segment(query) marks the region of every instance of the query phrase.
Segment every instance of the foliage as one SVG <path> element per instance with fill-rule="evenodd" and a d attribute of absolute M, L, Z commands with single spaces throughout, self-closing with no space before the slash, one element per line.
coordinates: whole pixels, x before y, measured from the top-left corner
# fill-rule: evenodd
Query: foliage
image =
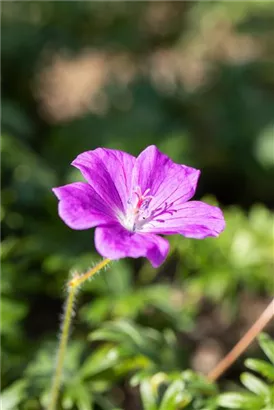
<path fill-rule="evenodd" d="M 181 371 L 175 360 L 168 371 L 164 371 L 165 361 L 161 365 L 158 360 L 174 356 L 174 340 L 170 343 L 167 337 L 151 328 L 142 328 L 125 321 L 120 321 L 107 324 L 101 329 L 91 334 L 91 340 L 104 340 L 104 344 L 96 348 L 84 361 L 82 365 L 78 365 L 81 353 L 80 345 L 72 344 L 69 349 L 67 362 L 70 366 L 65 369 L 64 386 L 61 397 L 61 408 L 66 409 L 74 408 L 87 410 L 93 409 L 95 403 L 101 405 L 103 409 L 113 409 L 114 403 L 105 398 L 105 393 L 111 388 L 112 384 L 128 374 L 134 374 L 131 378 L 131 386 L 139 386 L 142 405 L 142 410 L 176 410 L 180 409 L 199 410 L 235 409 L 242 410 L 269 410 L 273 408 L 274 402 L 274 341 L 267 335 L 262 333 L 259 338 L 259 344 L 270 361 L 255 359 L 246 359 L 246 366 L 251 370 L 258 373 L 259 377 L 247 371 L 240 376 L 244 389 L 239 387 L 237 392 L 231 392 L 219 393 L 217 384 L 209 382 L 206 378 L 189 370 Z M 14 383 L 2 393 L 2 404 L 6 410 L 36 408 L 40 408 L 39 402 L 46 406 L 48 392 L 44 388 L 44 383 L 48 376 L 47 369 L 49 361 L 50 350 L 44 346 L 37 358 L 27 367 L 23 379 Z M 30 392 L 38 398 L 30 399 Z"/>
<path fill-rule="evenodd" d="M 263 360 L 253 359 L 247 359 L 245 363 L 248 368 L 258 373 L 261 377 L 256 376 L 248 372 L 241 374 L 241 381 L 245 388 L 248 392 L 226 393 L 219 395 L 217 402 L 221 407 L 226 408 L 258 410 L 270 410 L 274 405 L 274 358 L 274 342 L 265 334 L 261 334 L 259 338 L 259 342 L 262 349 L 270 361 L 272 363 L 269 363 Z M 263 381 L 261 378 L 267 379 Z"/>

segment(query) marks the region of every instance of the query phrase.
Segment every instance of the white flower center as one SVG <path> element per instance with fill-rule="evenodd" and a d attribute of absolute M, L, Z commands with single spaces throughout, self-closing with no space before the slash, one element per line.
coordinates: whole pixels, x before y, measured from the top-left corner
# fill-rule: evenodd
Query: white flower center
<path fill-rule="evenodd" d="M 153 196 L 149 195 L 150 189 L 146 189 L 143 194 L 139 186 L 133 191 L 134 197 L 128 200 L 128 208 L 125 217 L 122 222 L 125 228 L 133 232 L 138 231 L 136 230 L 141 230 L 142 226 L 146 223 L 147 218 L 149 218 L 150 214 L 148 208 Z"/>

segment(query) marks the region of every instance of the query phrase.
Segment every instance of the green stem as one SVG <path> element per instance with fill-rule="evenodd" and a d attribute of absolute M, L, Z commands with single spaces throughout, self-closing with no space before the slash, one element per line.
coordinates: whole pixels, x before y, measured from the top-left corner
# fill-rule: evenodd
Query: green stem
<path fill-rule="evenodd" d="M 74 303 L 77 287 L 70 287 L 68 296 L 67 301 L 65 307 L 65 312 L 64 319 L 61 332 L 61 337 L 59 346 L 58 351 L 56 368 L 53 380 L 50 403 L 48 409 L 49 410 L 55 410 L 56 408 L 61 382 L 64 361 L 67 344 L 69 336 L 69 333 L 72 316 Z"/>
<path fill-rule="evenodd" d="M 61 335 L 60 342 L 58 350 L 56 368 L 52 384 L 52 388 L 50 396 L 50 400 L 48 410 L 56 410 L 61 382 L 65 355 L 68 341 L 71 322 L 73 314 L 73 310 L 75 298 L 76 293 L 80 285 L 108 264 L 110 263 L 110 259 L 105 259 L 94 267 L 84 274 L 80 275 L 75 275 L 73 279 L 68 282 L 68 295 L 64 313 L 64 318 L 61 330 Z"/>
<path fill-rule="evenodd" d="M 77 287 L 87 280 L 88 279 L 95 275 L 95 274 L 111 262 L 110 261 L 109 259 L 105 259 L 100 262 L 94 267 L 84 274 L 80 275 L 75 275 L 75 276 L 69 283 L 69 287 Z"/>

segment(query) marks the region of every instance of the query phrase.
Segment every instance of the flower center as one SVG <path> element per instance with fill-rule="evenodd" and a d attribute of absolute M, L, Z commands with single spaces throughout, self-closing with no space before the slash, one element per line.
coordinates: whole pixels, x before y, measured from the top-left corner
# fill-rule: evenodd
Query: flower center
<path fill-rule="evenodd" d="M 149 195 L 150 189 L 146 189 L 143 194 L 139 186 L 133 191 L 133 196 L 128 201 L 129 206 L 127 212 L 124 222 L 124 226 L 129 230 L 134 232 L 141 229 L 144 224 L 146 220 L 150 215 L 148 208 L 150 203 L 154 196 Z"/>

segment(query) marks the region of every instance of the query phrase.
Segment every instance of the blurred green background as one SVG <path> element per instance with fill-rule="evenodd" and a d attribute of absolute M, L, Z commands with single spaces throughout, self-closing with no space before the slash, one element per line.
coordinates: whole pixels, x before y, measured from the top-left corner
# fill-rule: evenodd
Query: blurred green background
<path fill-rule="evenodd" d="M 224 210 L 228 228 L 218 239 L 190 240 L 178 236 L 170 237 L 171 251 L 167 262 L 156 271 L 144 260 L 122 260 L 84 286 L 78 298 L 77 311 L 67 363 L 61 408 L 88 410 L 92 408 L 110 410 L 117 406 L 130 410 L 141 409 L 138 390 L 127 382 L 131 375 L 141 371 L 151 374 L 191 368 L 201 373 L 207 373 L 234 344 L 259 315 L 273 294 L 274 154 L 274 8 L 272 2 L 148 2 L 42 2 L 2 2 L 2 261 L 2 387 L 14 389 L 8 409 L 40 409 L 50 382 L 68 273 L 74 269 L 86 269 L 100 259 L 93 248 L 93 231 L 71 231 L 58 217 L 56 200 L 51 191 L 52 187 L 76 181 L 80 174 L 69 164 L 81 152 L 101 146 L 124 150 L 136 155 L 148 145 L 155 144 L 175 161 L 199 168 L 202 172 L 196 198 L 219 204 Z M 127 326 L 125 332 L 140 334 L 144 348 L 138 350 L 136 343 L 124 350 L 97 334 L 105 326 Z M 226 373 L 223 384 L 233 383 L 242 369 L 238 363 Z M 147 352 L 149 336 L 158 343 Z"/>

